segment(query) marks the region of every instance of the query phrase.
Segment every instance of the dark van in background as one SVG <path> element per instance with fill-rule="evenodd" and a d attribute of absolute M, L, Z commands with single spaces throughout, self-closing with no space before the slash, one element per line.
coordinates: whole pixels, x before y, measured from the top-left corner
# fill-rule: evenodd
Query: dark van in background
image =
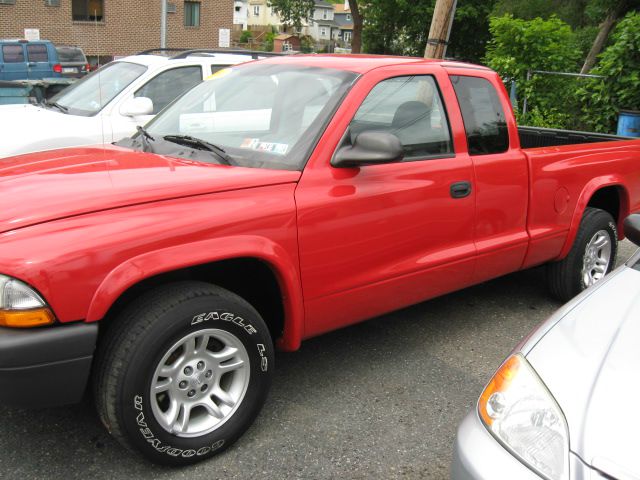
<path fill-rule="evenodd" d="M 36 80 L 47 78 L 78 77 L 88 73 L 89 69 L 85 55 L 79 47 L 56 47 L 52 42 L 45 40 L 31 41 L 16 39 L 0 40 L 0 80 Z"/>
<path fill-rule="evenodd" d="M 90 66 L 84 53 L 80 47 L 72 46 L 66 46 L 56 45 L 55 47 L 58 57 L 58 61 L 62 68 L 62 77 L 74 77 L 79 78 L 90 72 Z"/>

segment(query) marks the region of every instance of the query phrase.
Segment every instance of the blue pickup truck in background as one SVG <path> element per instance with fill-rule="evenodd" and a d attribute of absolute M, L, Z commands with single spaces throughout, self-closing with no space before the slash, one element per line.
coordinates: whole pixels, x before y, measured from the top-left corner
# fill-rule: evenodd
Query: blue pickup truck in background
<path fill-rule="evenodd" d="M 38 80 L 46 78 L 57 78 L 80 77 L 89 72 L 89 66 L 86 57 L 79 47 L 56 46 L 50 41 L 46 40 L 30 41 L 18 39 L 4 40 L 0 39 L 0 80 Z"/>

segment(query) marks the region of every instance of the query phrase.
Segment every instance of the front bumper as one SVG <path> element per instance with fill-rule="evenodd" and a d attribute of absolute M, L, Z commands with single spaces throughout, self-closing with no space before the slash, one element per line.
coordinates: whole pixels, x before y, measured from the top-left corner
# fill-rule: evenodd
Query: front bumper
<path fill-rule="evenodd" d="M 474 409 L 465 418 L 458 429 L 451 468 L 451 479 L 456 480 L 481 480 L 485 479 L 498 480 L 502 479 L 507 480 L 541 480 L 539 476 L 523 464 L 499 443 L 485 428 Z"/>
<path fill-rule="evenodd" d="M 85 390 L 96 344 L 98 328 L 97 324 L 76 323 L 68 325 L 59 325 L 47 328 L 25 329 L 0 328 L 0 404 L 27 407 L 36 407 L 53 406 L 79 402 Z"/>

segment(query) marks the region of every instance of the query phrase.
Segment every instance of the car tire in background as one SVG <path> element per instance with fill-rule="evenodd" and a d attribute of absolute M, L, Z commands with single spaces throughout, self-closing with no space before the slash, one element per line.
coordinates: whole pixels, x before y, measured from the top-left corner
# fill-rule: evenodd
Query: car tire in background
<path fill-rule="evenodd" d="M 126 447 L 136 450 L 155 463 L 178 466 L 195 463 L 222 451 L 236 441 L 253 422 L 265 401 L 271 382 L 274 363 L 273 344 L 267 327 L 257 311 L 243 299 L 224 289 L 202 282 L 182 282 L 165 285 L 144 294 L 126 307 L 116 318 L 99 345 L 94 387 L 97 409 L 102 421 L 111 434 Z"/>
<path fill-rule="evenodd" d="M 563 301 L 567 301 L 601 279 L 614 268 L 617 251 L 617 231 L 615 221 L 609 213 L 597 208 L 587 207 L 584 213 L 573 245 L 567 256 L 563 260 L 548 264 L 547 269 L 548 284 L 552 294 L 557 298 Z"/>

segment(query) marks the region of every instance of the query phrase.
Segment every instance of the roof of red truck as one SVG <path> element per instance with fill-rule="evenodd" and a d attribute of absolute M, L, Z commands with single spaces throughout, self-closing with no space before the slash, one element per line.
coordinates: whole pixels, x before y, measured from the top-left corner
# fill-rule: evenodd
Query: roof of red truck
<path fill-rule="evenodd" d="M 382 55 L 350 54 L 311 54 L 307 55 L 294 55 L 273 57 L 260 61 L 274 63 L 292 63 L 320 67 L 351 71 L 359 73 L 365 73 L 373 69 L 381 67 L 414 64 L 436 64 L 447 67 L 465 68 L 491 70 L 486 67 L 457 61 L 427 59 L 419 57 L 386 56 Z"/>

